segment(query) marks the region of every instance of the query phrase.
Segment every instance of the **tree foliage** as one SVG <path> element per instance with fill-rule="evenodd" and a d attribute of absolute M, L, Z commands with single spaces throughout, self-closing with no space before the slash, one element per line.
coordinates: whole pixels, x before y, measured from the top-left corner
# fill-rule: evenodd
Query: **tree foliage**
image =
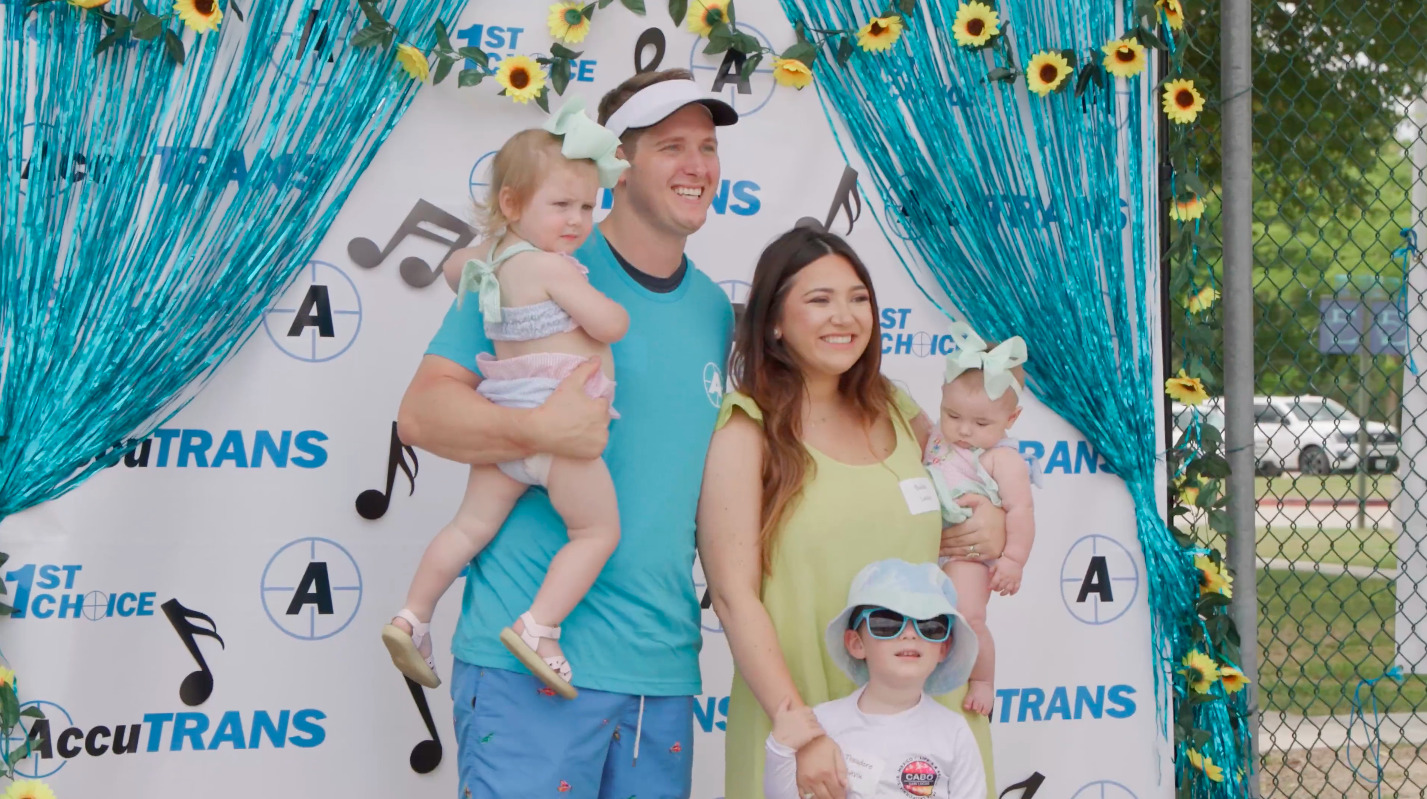
<path fill-rule="evenodd" d="M 1416 0 L 1253 0 L 1253 135 L 1257 189 L 1276 202 L 1279 216 L 1291 223 L 1304 216 L 1325 217 L 1346 206 L 1366 207 L 1375 200 L 1374 187 L 1366 177 L 1398 131 L 1412 100 L 1422 95 L 1427 79 L 1427 4 Z M 1185 64 L 1203 80 L 1212 102 L 1219 99 L 1221 17 L 1217 0 L 1184 2 L 1189 31 Z M 1217 151 L 1205 148 L 1201 165 L 1209 182 L 1218 183 L 1221 167 Z M 1211 114 L 1206 124 L 1217 126 L 1217 114 Z"/>

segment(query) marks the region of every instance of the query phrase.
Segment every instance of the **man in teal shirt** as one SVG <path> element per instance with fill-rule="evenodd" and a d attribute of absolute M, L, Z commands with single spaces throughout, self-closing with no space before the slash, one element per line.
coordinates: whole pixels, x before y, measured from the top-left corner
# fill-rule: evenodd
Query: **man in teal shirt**
<path fill-rule="evenodd" d="M 461 463 L 492 464 L 544 453 L 576 458 L 605 457 L 618 495 L 622 540 L 592 588 L 563 624 L 561 647 L 574 665 L 579 697 L 569 701 L 550 695 L 498 641 L 499 632 L 529 606 L 556 551 L 569 539 L 544 490 L 528 489 L 495 539 L 471 564 L 453 648 L 452 684 L 462 796 L 542 796 L 599 799 L 689 796 L 692 764 L 692 696 L 701 693 L 699 607 L 692 580 L 695 517 L 707 445 L 717 416 L 733 318 L 725 293 L 682 254 L 687 237 L 702 226 L 721 178 L 715 128 L 738 120 L 731 106 L 703 94 L 684 69 L 637 75 L 604 96 L 598 119 L 620 135 L 630 167 L 615 190 L 611 212 L 576 253 L 594 286 L 623 306 L 630 315 L 629 333 L 613 347 L 620 419 L 609 423 L 606 401 L 587 398 L 581 387 L 596 365 L 577 370 L 540 409 L 520 410 L 496 407 L 476 394 L 475 355 L 492 350 L 476 303 L 453 304 L 402 401 L 398 428 L 403 441 Z"/>

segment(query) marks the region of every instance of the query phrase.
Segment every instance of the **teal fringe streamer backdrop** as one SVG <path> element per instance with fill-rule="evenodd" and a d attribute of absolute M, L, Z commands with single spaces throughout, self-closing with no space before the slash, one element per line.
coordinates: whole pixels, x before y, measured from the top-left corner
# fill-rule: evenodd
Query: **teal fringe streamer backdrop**
<path fill-rule="evenodd" d="M 1157 235 L 1152 101 L 1153 71 L 1075 96 L 1075 74 L 1063 90 L 1044 99 L 1027 93 L 1024 78 L 1014 86 L 987 80 L 992 53 L 958 47 L 952 35 L 957 0 L 920 0 L 901 39 L 886 53 L 855 53 L 844 66 L 824 52 L 815 83 L 846 129 L 838 140 L 858 152 L 889 214 L 882 227 L 894 250 L 911 249 L 916 257 L 902 261 L 930 301 L 954 317 L 943 296 L 988 339 L 1022 335 L 1029 347 L 1028 378 L 1037 398 L 1078 428 L 1124 481 L 1135 503 L 1137 532 L 1147 566 L 1156 694 L 1163 703 L 1173 692 L 1185 705 L 1182 684 L 1169 678 L 1193 643 L 1197 581 L 1190 558 L 1165 527 L 1158 505 L 1156 407 L 1164 397 L 1154 372 L 1156 316 L 1146 299 L 1156 285 Z M 1075 49 L 1081 58 L 1121 35 L 1134 13 L 1132 0 L 1001 0 L 995 4 L 1020 69 L 1040 50 Z M 1187 778 L 1199 796 L 1242 796 L 1246 743 L 1221 701 L 1194 713 L 1199 726 L 1212 732 L 1214 740 L 1199 748 L 1226 768 L 1222 784 Z M 884 0 L 780 0 L 790 21 L 815 29 L 857 28 L 885 10 Z"/>
<path fill-rule="evenodd" d="M 0 519 L 66 492 L 120 456 L 187 401 L 256 328 L 256 323 L 320 242 L 352 187 L 418 88 L 381 47 L 356 50 L 347 43 L 364 21 L 354 2 L 255 2 L 225 3 L 221 27 L 200 37 L 169 22 L 188 47 L 185 66 L 165 58 L 163 41 L 131 42 L 92 54 L 107 30 L 96 15 L 57 1 L 29 9 L 19 0 L 0 3 L 0 77 L 5 167 L 0 177 Z M 398 27 L 429 41 L 437 15 L 453 22 L 466 0 L 411 0 L 386 13 Z M 107 10 L 129 14 L 129 3 L 119 0 Z"/>

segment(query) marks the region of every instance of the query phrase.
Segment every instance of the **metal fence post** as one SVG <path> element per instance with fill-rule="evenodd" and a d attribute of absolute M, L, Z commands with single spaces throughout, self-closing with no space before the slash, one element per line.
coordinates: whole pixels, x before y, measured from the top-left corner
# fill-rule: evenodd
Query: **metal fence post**
<path fill-rule="evenodd" d="M 1221 74 L 1223 179 L 1222 183 L 1224 376 L 1227 455 L 1232 471 L 1229 488 L 1229 511 L 1236 532 L 1227 543 L 1227 560 L 1235 579 L 1231 610 L 1241 637 L 1241 669 L 1251 681 L 1247 691 L 1251 736 L 1250 763 L 1242 764 L 1250 774 L 1257 774 L 1259 721 L 1256 565 L 1256 518 L 1254 432 L 1254 302 L 1253 259 L 1251 58 L 1252 25 L 1250 0 L 1221 0 Z M 1261 795 L 1257 779 L 1249 780 L 1251 798 Z"/>

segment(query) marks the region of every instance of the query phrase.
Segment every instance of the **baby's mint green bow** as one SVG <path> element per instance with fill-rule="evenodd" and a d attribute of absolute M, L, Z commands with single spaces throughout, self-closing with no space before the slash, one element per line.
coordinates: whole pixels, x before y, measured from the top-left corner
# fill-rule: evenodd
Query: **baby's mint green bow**
<path fill-rule="evenodd" d="M 481 312 L 486 322 L 493 323 L 500 322 L 502 317 L 500 287 L 496 274 L 497 265 L 478 259 L 470 259 L 463 269 L 457 292 L 459 309 L 467 292 L 472 292 L 477 294 Z"/>
<path fill-rule="evenodd" d="M 563 139 L 561 151 L 565 158 L 573 160 L 585 159 L 593 161 L 598 169 L 600 185 L 605 188 L 613 188 L 622 172 L 629 167 L 628 162 L 614 156 L 616 149 L 620 144 L 620 140 L 613 132 L 590 119 L 584 112 L 585 103 L 583 98 L 575 97 L 569 101 L 547 121 L 543 128 Z"/>
<path fill-rule="evenodd" d="M 948 356 L 945 379 L 949 384 L 967 370 L 980 369 L 983 373 L 985 388 L 989 397 L 994 400 L 1000 398 L 1009 387 L 1020 397 L 1022 388 L 1011 370 L 1027 361 L 1027 350 L 1023 339 L 1018 336 L 1007 339 L 988 352 L 984 341 L 965 322 L 955 322 L 949 331 L 958 345 L 958 350 Z"/>

